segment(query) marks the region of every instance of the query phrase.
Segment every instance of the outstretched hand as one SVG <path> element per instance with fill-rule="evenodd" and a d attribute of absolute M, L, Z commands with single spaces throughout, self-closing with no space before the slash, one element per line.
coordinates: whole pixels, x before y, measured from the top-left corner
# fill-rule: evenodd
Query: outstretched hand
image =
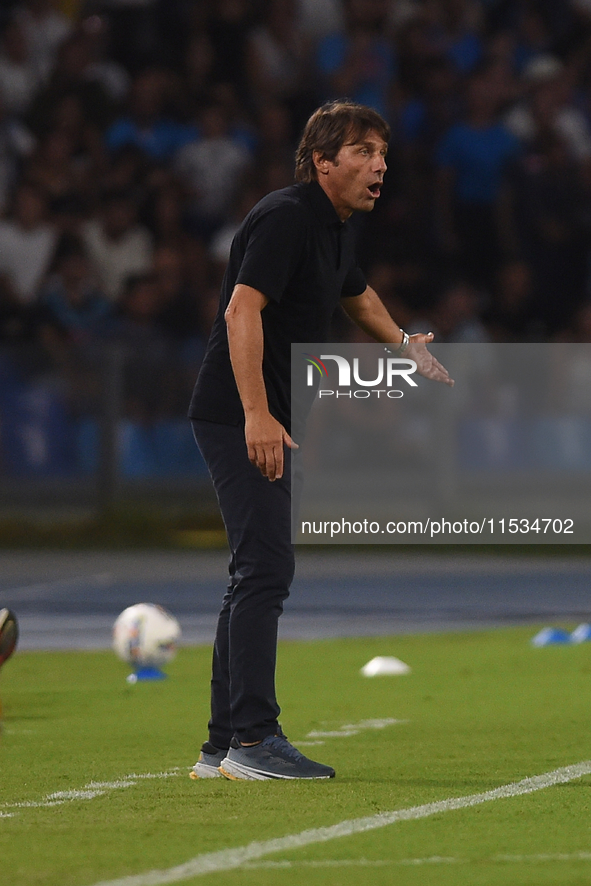
<path fill-rule="evenodd" d="M 431 332 L 427 334 L 419 333 L 410 336 L 410 342 L 403 356 L 408 357 L 416 362 L 418 373 L 424 377 L 441 382 L 453 387 L 455 383 L 443 365 L 431 354 L 427 348 L 427 344 L 433 341 L 435 335 Z"/>

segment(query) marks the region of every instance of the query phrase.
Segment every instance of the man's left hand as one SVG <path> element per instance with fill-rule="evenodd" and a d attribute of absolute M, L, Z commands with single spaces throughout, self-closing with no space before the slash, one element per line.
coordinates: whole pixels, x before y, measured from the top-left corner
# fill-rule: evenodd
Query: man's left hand
<path fill-rule="evenodd" d="M 431 354 L 427 348 L 427 344 L 433 341 L 435 335 L 431 332 L 427 334 L 419 333 L 410 336 L 410 342 L 402 356 L 416 361 L 418 373 L 424 377 L 446 384 L 453 388 L 454 383 L 445 367 Z"/>

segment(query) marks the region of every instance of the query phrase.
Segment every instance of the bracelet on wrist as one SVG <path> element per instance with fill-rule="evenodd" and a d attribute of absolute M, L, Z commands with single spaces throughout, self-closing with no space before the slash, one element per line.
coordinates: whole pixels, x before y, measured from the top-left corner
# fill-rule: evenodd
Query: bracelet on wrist
<path fill-rule="evenodd" d="M 399 356 L 403 355 L 407 349 L 410 343 L 410 339 L 409 335 L 405 331 L 401 329 L 402 336 L 402 340 L 397 348 L 394 352 Z"/>

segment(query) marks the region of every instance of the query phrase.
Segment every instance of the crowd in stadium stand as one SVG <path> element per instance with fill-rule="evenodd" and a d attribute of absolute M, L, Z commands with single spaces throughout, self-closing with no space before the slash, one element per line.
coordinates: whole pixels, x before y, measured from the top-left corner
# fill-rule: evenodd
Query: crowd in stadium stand
<path fill-rule="evenodd" d="M 439 341 L 591 341 L 591 2 L 587 0 L 86 0 L 3 0 L 0 23 L 0 346 L 39 342 L 57 366 L 73 348 L 83 353 L 105 339 L 137 344 L 160 356 L 155 367 L 166 367 L 168 353 L 181 354 L 192 379 L 210 327 L 232 236 L 244 215 L 266 192 L 292 184 L 294 149 L 304 121 L 319 103 L 344 95 L 380 110 L 393 128 L 386 184 L 374 213 L 357 221 L 360 260 L 370 280 L 405 330 L 433 329 Z M 341 338 L 357 334 L 340 318 L 334 333 Z"/>

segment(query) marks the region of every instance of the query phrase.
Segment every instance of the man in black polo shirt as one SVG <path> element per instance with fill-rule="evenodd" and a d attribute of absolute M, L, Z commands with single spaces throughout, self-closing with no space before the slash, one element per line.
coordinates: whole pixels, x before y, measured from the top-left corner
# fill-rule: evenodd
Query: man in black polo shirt
<path fill-rule="evenodd" d="M 392 344 L 399 355 L 409 348 L 421 374 L 453 385 L 446 371 L 425 348 L 433 334 L 408 336 L 393 320 L 355 262 L 352 234 L 346 221 L 354 211 L 371 211 L 380 194 L 390 128 L 374 110 L 347 102 L 335 102 L 318 109 L 308 121 L 296 157 L 296 185 L 267 195 L 248 215 L 234 238 L 218 311 L 190 407 L 195 437 L 210 470 L 226 528 L 231 553 L 229 586 L 223 602 L 214 645 L 209 736 L 191 773 L 193 778 L 225 776 L 232 779 L 333 778 L 334 769 L 307 759 L 289 743 L 279 727 L 274 683 L 278 620 L 294 574 L 294 554 L 291 539 L 291 450 L 298 447 L 290 435 L 290 343 L 327 340 L 331 318 L 339 303 L 357 324 L 378 341 Z"/>

